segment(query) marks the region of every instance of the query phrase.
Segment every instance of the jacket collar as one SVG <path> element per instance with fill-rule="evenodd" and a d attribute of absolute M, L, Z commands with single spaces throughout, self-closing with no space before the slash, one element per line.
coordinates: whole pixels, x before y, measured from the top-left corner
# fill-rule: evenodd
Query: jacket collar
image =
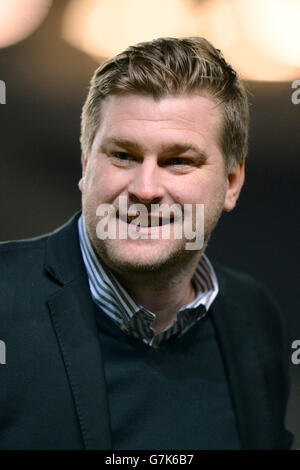
<path fill-rule="evenodd" d="M 45 264 L 45 269 L 59 284 L 64 285 L 76 279 L 85 275 L 85 269 L 80 249 L 78 232 L 77 227 L 77 222 L 82 212 L 78 212 L 65 224 L 51 233 L 47 241 Z"/>

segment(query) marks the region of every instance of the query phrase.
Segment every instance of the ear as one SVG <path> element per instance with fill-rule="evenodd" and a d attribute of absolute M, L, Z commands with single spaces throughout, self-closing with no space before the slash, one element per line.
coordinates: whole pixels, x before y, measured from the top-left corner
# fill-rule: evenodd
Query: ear
<path fill-rule="evenodd" d="M 241 190 L 244 182 L 245 176 L 245 162 L 236 165 L 232 171 L 227 175 L 228 185 L 224 203 L 224 211 L 231 211 L 235 206 Z"/>
<path fill-rule="evenodd" d="M 87 163 L 87 159 L 85 155 L 82 152 L 81 156 L 82 172 L 82 176 L 78 183 L 78 186 L 81 192 L 82 192 L 83 188 L 83 184 L 85 176 Z"/>

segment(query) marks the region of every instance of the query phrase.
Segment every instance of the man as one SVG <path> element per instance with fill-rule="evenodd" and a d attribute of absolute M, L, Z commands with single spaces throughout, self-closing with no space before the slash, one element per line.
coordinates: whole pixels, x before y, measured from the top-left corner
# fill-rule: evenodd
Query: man
<path fill-rule="evenodd" d="M 234 208 L 244 181 L 244 164 L 247 151 L 248 119 L 247 95 L 239 78 L 217 49 L 202 38 L 166 39 L 136 45 L 103 64 L 94 74 L 82 114 L 82 177 L 79 184 L 82 195 L 82 212 L 56 232 L 35 239 L 1 244 L 1 338 L 6 343 L 6 365 L 1 367 L 0 410 L 0 449 L 289 449 L 293 436 L 283 427 L 287 399 L 286 352 L 282 316 L 268 291 L 250 276 L 210 263 L 204 252 L 211 234 L 223 210 L 229 211 Z"/>

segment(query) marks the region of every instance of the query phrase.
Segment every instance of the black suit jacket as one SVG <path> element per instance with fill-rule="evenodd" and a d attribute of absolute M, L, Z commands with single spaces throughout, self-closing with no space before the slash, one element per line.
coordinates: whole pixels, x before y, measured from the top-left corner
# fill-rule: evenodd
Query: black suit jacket
<path fill-rule="evenodd" d="M 88 281 L 80 250 L 77 229 L 78 213 L 66 225 L 52 233 L 35 239 L 0 244 L 0 339 L 6 343 L 6 364 L 0 364 L 0 449 L 113 449 L 107 397 L 101 351 L 95 318 L 95 307 L 90 294 Z M 283 322 L 279 311 L 270 296 L 261 285 L 249 276 L 215 265 L 220 291 L 209 312 L 214 323 L 225 366 L 243 449 L 286 449 L 291 447 L 292 435 L 283 427 L 288 393 L 287 358 Z"/>

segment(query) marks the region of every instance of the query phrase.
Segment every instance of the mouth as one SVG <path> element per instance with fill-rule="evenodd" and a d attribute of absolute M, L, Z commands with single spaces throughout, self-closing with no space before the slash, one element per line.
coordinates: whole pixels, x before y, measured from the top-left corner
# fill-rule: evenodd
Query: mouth
<path fill-rule="evenodd" d="M 152 214 L 138 214 L 134 215 L 122 214 L 118 214 L 118 218 L 129 225 L 139 227 L 149 228 L 150 229 L 156 227 L 161 227 L 170 224 L 174 222 L 174 216 L 166 217 L 159 216 Z"/>

